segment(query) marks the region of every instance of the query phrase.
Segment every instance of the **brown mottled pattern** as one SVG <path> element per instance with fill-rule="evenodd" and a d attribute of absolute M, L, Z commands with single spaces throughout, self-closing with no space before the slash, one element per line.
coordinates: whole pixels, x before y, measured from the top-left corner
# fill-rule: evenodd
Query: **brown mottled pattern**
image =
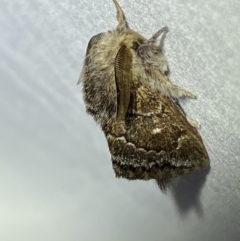
<path fill-rule="evenodd" d="M 123 177 L 129 179 L 152 179 L 150 178 L 163 179 L 182 175 L 209 165 L 209 158 L 201 138 L 196 129 L 189 124 L 184 114 L 175 102 L 171 99 L 162 95 L 158 92 L 154 92 L 146 88 L 140 87 L 136 89 L 136 98 L 133 102 L 126 116 L 126 122 L 118 124 L 126 131 L 119 134 L 119 127 L 117 123 L 110 124 L 112 128 L 106 134 L 109 145 L 109 149 L 112 154 L 113 167 L 118 177 Z M 160 130 L 156 134 L 152 134 L 155 129 Z M 154 99 L 154 105 L 150 101 Z M 163 105 L 164 109 L 160 107 Z"/>
<path fill-rule="evenodd" d="M 149 179 L 154 178 L 164 180 L 200 169 L 209 165 L 209 158 L 200 136 L 196 128 L 197 124 L 189 118 L 187 119 L 184 112 L 176 100 L 181 97 L 196 98 L 194 94 L 175 85 L 169 79 L 166 73 L 168 69 L 167 61 L 161 49 L 156 40 L 162 33 L 167 31 L 167 27 L 162 28 L 148 40 L 133 30 L 129 28 L 124 14 L 118 3 L 114 0 L 117 11 L 118 27 L 114 30 L 99 34 L 92 37 L 89 43 L 83 69 L 79 80 L 83 85 L 83 94 L 87 112 L 93 116 L 95 121 L 99 123 L 106 136 L 112 157 L 113 168 L 117 177 L 123 177 L 129 179 Z"/>

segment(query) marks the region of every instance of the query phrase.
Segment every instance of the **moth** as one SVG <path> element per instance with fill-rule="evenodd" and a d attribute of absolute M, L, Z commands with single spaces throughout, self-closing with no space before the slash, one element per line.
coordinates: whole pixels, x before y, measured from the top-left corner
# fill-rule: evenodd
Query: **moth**
<path fill-rule="evenodd" d="M 106 137 L 111 155 L 112 163 L 116 176 L 128 179 L 141 179 L 145 180 L 156 179 L 163 183 L 167 180 L 209 166 L 209 157 L 201 137 L 198 132 L 199 123 L 186 115 L 178 102 L 179 98 L 186 98 L 197 99 L 194 94 L 172 83 L 168 77 L 168 64 L 158 39 L 168 31 L 167 27 L 163 27 L 149 39 L 147 39 L 129 27 L 123 11 L 117 1 L 113 0 L 117 11 L 118 24 L 116 29 L 98 34 L 92 37 L 88 44 L 83 68 L 78 83 L 82 83 L 83 96 L 87 111 L 101 127 Z"/>

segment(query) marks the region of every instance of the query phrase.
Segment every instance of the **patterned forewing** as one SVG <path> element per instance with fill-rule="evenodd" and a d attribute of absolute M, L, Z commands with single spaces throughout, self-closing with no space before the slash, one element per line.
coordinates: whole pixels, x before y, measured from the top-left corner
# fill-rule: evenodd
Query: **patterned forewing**
<path fill-rule="evenodd" d="M 146 87 L 140 86 L 132 96 L 125 122 L 115 123 L 106 135 L 108 140 L 110 150 L 112 155 L 113 167 L 117 176 L 132 179 L 152 179 L 150 178 L 163 179 L 173 177 L 188 173 L 194 170 L 200 169 L 205 166 L 209 165 L 209 158 L 200 136 L 195 128 L 189 124 L 186 118 L 180 108 L 173 99 L 161 95 L 161 93 L 152 91 Z"/>

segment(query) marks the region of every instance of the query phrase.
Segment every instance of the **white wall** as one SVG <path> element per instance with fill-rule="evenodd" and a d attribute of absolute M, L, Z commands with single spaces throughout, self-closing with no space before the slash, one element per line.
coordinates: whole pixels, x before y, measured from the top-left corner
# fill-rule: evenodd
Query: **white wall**
<path fill-rule="evenodd" d="M 239 0 L 225 1 L 166 0 L 156 1 L 135 1 L 119 0 L 132 28 L 149 37 L 158 29 L 167 24 L 170 30 L 165 40 L 165 52 L 170 64 L 171 74 L 170 78 L 175 83 L 190 90 L 198 95 L 198 101 L 183 101 L 182 105 L 188 114 L 201 122 L 202 128 L 200 132 L 203 138 L 211 159 L 211 169 L 184 177 L 168 191 L 167 195 L 162 193 L 154 181 L 130 181 L 115 179 L 105 138 L 100 129 L 86 113 L 81 94 L 81 87 L 76 85 L 83 61 L 88 41 L 92 35 L 113 28 L 116 24 L 114 5 L 111 0 L 91 1 L 84 0 L 42 1 L 33 0 L 29 1 L 1 0 L 0 5 L 0 241 L 62 241 L 93 240 L 104 241 L 109 240 L 140 241 L 149 240 L 153 241 L 166 240 L 180 241 L 205 240 L 222 240 L 235 241 L 240 237 L 240 152 L 240 40 L 240 4 Z"/>

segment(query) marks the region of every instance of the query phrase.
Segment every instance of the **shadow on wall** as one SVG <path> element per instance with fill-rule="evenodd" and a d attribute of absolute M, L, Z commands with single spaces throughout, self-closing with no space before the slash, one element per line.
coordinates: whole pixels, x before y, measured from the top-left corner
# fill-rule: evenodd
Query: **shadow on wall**
<path fill-rule="evenodd" d="M 198 171 L 179 177 L 174 180 L 168 185 L 168 189 L 171 193 L 177 206 L 180 213 L 180 214 L 185 215 L 192 209 L 195 209 L 199 216 L 202 216 L 203 214 L 202 206 L 200 200 L 201 193 L 202 189 L 203 188 L 207 178 L 207 175 L 210 173 L 211 167 L 209 167 L 202 170 Z"/>

